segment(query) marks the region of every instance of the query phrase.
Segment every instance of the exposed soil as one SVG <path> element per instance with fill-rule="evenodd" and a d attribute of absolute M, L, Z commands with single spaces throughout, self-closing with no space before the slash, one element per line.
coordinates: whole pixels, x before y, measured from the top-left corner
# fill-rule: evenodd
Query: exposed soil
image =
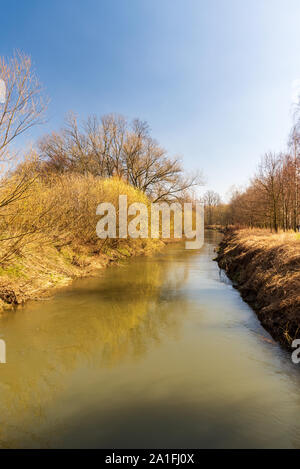
<path fill-rule="evenodd" d="M 226 231 L 223 239 L 219 246 L 218 255 L 216 259 L 220 267 L 224 269 L 236 288 L 240 291 L 242 297 L 255 311 L 262 325 L 272 336 L 278 342 L 286 348 L 290 349 L 293 340 L 300 337 L 300 236 L 293 233 L 283 234 L 271 234 L 263 230 L 241 230 L 239 231 Z"/>

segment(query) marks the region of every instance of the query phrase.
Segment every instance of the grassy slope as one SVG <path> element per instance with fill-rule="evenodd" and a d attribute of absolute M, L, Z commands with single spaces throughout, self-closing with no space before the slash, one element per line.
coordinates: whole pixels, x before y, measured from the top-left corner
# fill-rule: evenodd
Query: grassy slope
<path fill-rule="evenodd" d="M 290 233 L 271 234 L 264 230 L 253 230 L 247 229 L 238 231 L 226 233 L 220 247 L 217 259 L 220 267 L 224 269 L 240 291 L 244 299 L 254 308 L 263 326 L 270 332 L 274 339 L 286 347 L 290 347 L 292 340 L 300 337 L 300 234 Z"/>

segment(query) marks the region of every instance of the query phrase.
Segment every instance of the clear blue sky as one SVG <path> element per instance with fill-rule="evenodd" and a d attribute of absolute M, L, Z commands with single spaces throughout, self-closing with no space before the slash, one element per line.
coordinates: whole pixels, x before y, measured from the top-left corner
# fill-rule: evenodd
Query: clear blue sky
<path fill-rule="evenodd" d="M 212 188 L 224 195 L 230 186 L 244 184 L 252 174 L 260 157 L 266 150 L 283 150 L 291 123 L 292 83 L 300 77 L 300 0 L 53 0 L 49 1 L 33 0 L 1 0 L 0 55 L 10 56 L 15 48 L 31 55 L 37 72 L 51 99 L 47 123 L 38 133 L 59 128 L 67 111 L 72 110 L 85 117 L 90 113 L 102 114 L 110 112 L 121 113 L 129 117 L 139 117 L 148 121 L 156 138 L 173 154 L 181 155 L 187 170 L 202 168 L 207 178 L 207 188 Z"/>

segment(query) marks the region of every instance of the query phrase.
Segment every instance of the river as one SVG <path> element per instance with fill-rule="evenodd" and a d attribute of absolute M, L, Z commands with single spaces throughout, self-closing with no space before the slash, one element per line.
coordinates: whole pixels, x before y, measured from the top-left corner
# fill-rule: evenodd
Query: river
<path fill-rule="evenodd" d="M 47 301 L 31 302 L 0 318 L 0 336 L 5 339 L 7 350 L 7 364 L 0 364 L 0 446 L 4 448 L 77 448 L 81 447 L 126 448 L 243 448 L 300 447 L 300 367 L 291 362 L 290 355 L 275 344 L 261 326 L 255 315 L 213 260 L 221 234 L 207 231 L 205 244 L 201 251 L 188 251 L 178 244 L 169 246 L 155 256 L 134 258 L 102 271 L 98 277 L 77 280 L 70 286 L 58 291 Z"/>

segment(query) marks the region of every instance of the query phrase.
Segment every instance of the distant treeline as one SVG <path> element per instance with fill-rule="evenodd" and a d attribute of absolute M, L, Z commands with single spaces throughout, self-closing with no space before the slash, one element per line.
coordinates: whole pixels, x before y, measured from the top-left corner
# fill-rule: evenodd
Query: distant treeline
<path fill-rule="evenodd" d="M 276 232 L 280 229 L 285 231 L 290 230 L 298 231 L 300 227 L 300 117 L 298 112 L 296 116 L 296 122 L 290 133 L 286 153 L 266 153 L 262 158 L 258 169 L 247 188 L 243 190 L 234 189 L 229 204 L 222 204 L 219 195 L 212 191 L 208 191 L 204 196 L 206 215 L 206 223 L 210 225 L 216 224 L 266 228 Z M 300 105 L 296 109 L 300 112 Z"/>

